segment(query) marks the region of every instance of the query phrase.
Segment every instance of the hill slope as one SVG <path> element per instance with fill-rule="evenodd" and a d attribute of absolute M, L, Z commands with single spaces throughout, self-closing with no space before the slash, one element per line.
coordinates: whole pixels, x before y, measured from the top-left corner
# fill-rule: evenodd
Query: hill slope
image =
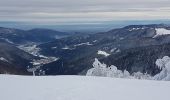
<path fill-rule="evenodd" d="M 122 70 L 126 69 L 127 70 L 131 73 L 139 71 L 144 73 L 146 72 L 152 75 L 154 75 L 158 73 L 160 71 L 155 68 L 155 60 L 164 56 L 169 56 L 169 45 L 165 45 L 165 44 L 170 43 L 170 26 L 162 24 L 156 24 L 154 25 L 132 25 L 117 29 L 114 29 L 107 32 L 99 33 L 96 34 L 76 35 L 70 37 L 64 38 L 54 41 L 39 45 L 39 48 L 41 48 L 40 52 L 45 55 L 54 56 L 58 57 L 61 59 L 57 61 L 44 66 L 44 69 L 48 69 L 46 74 L 51 74 L 49 75 L 58 74 L 85 74 L 87 70 L 88 69 L 92 67 L 92 63 L 94 60 L 94 58 L 103 59 L 107 59 L 108 61 L 104 62 L 108 65 L 111 64 L 115 64 L 118 68 Z M 121 59 L 112 60 L 106 58 L 110 56 L 109 55 L 113 58 L 119 58 Z M 126 59 L 124 58 L 120 58 L 124 55 L 126 55 Z M 135 55 L 132 54 L 135 53 Z M 104 55 L 101 54 L 106 54 Z M 107 54 L 108 56 L 105 55 Z M 120 54 L 118 55 L 115 54 Z"/>
<path fill-rule="evenodd" d="M 0 49 L 1 47 L 0 52 L 0 75 L 1 73 L 16 74 L 28 74 L 27 70 L 26 70 L 28 65 L 30 65 L 30 62 L 34 59 L 38 59 L 38 57 L 36 57 L 28 53 L 23 51 L 24 50 L 21 50 L 13 45 L 8 43 L 4 41 L 1 41 L 0 39 Z"/>
<path fill-rule="evenodd" d="M 10 43 L 17 44 L 23 44 L 33 42 L 38 43 L 42 43 L 56 40 L 56 39 L 64 37 L 69 35 L 68 33 L 56 31 L 55 30 L 43 29 L 34 29 L 26 31 L 26 30 L 15 29 L 11 28 L 6 28 L 0 27 L 0 39 L 3 39 Z"/>

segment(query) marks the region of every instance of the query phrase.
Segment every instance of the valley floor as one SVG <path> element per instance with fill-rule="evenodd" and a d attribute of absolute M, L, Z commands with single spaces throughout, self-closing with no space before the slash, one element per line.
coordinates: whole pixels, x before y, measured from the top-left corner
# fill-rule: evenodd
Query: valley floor
<path fill-rule="evenodd" d="M 0 75 L 0 100 L 170 100 L 170 82 L 168 81 L 156 81 L 146 80 L 124 79 L 112 78 L 100 77 L 78 76 L 39 76 L 41 77 L 35 76 L 36 77 L 30 76 L 16 76 L 4 75 Z"/>

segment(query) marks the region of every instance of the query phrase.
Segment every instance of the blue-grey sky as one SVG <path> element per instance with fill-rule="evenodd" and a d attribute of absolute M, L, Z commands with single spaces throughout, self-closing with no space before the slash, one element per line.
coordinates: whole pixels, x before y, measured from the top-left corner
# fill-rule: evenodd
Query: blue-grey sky
<path fill-rule="evenodd" d="M 113 21 L 132 20 L 169 20 L 170 18 L 170 0 L 0 0 L 0 22 L 18 22 L 37 25 L 80 25 L 78 24 L 85 25 L 95 25 L 100 24 L 103 22 Z"/>

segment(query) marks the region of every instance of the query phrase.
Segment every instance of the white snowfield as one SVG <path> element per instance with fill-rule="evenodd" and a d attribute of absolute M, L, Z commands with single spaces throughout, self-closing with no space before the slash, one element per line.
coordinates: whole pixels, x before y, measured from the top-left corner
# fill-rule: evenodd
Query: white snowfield
<path fill-rule="evenodd" d="M 170 100 L 170 82 L 166 81 L 149 81 L 145 80 L 125 79 L 111 78 L 105 77 L 101 77 L 79 76 L 42 76 L 38 77 L 30 76 L 18 76 L 0 75 L 0 100 Z"/>
<path fill-rule="evenodd" d="M 106 57 L 110 55 L 110 54 L 107 53 L 107 52 L 99 50 L 97 53 L 97 54 L 102 55 L 104 55 Z"/>
<path fill-rule="evenodd" d="M 156 35 L 152 38 L 155 38 L 159 36 L 165 35 L 169 35 L 170 34 L 170 30 L 168 30 L 164 28 L 158 28 L 154 29 L 156 30 Z"/>

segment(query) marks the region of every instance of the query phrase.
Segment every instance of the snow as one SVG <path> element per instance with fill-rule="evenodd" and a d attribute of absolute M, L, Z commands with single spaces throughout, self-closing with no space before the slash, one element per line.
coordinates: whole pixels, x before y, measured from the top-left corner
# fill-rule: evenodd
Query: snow
<path fill-rule="evenodd" d="M 70 49 L 68 50 L 72 49 L 68 47 L 66 46 L 61 49 L 65 50 Z"/>
<path fill-rule="evenodd" d="M 0 60 L 6 62 L 10 62 L 8 60 L 3 57 L 0 57 Z"/>
<path fill-rule="evenodd" d="M 1 100 L 169 100 L 170 96 L 169 97 L 170 89 L 170 82 L 162 81 L 150 81 L 142 80 L 128 79 L 124 79 L 100 77 L 75 76 L 43 76 L 39 77 L 33 76 L 18 76 L 0 75 L 0 96 Z"/>
<path fill-rule="evenodd" d="M 123 37 L 118 38 L 121 40 L 122 40 L 125 38 Z"/>
<path fill-rule="evenodd" d="M 15 44 L 13 42 L 6 38 L 0 38 L 11 44 Z"/>
<path fill-rule="evenodd" d="M 97 53 L 97 54 L 102 55 L 104 55 L 106 57 L 110 55 L 110 54 L 107 53 L 107 52 L 99 50 Z"/>
<path fill-rule="evenodd" d="M 33 59 L 32 62 L 29 63 L 31 63 L 35 66 L 39 65 L 37 66 L 50 63 L 58 60 L 59 58 L 47 56 L 40 54 L 40 49 L 41 51 L 40 47 L 39 49 L 37 45 L 33 43 L 34 44 L 21 45 L 17 47 L 22 50 L 23 50 L 28 53 L 34 56 L 40 57 L 42 59 L 37 60 Z"/>
<path fill-rule="evenodd" d="M 157 67 L 161 70 L 159 74 L 158 72 L 155 76 L 151 76 L 148 74 L 147 73 L 135 72 L 131 74 L 128 71 L 124 70 L 124 71 L 117 69 L 117 67 L 113 65 L 109 66 L 105 64 L 100 62 L 96 57 L 95 60 L 93 63 L 93 68 L 89 69 L 86 74 L 88 76 L 100 76 L 104 77 L 121 78 L 140 79 L 151 80 L 155 80 L 170 81 L 170 57 L 166 56 L 165 56 L 161 59 L 157 59 L 155 63 Z"/>
<path fill-rule="evenodd" d="M 166 56 L 165 56 L 161 59 L 157 59 L 155 63 L 159 68 L 159 69 L 163 69 L 164 65 L 170 61 L 170 57 Z"/>
<path fill-rule="evenodd" d="M 5 41 L 9 43 L 14 44 L 13 42 L 8 39 L 5 39 Z"/>
<path fill-rule="evenodd" d="M 155 38 L 159 36 L 165 35 L 169 35 L 170 34 L 170 30 L 168 30 L 164 28 L 158 28 L 154 29 L 156 30 L 156 35 L 152 37 Z"/>
<path fill-rule="evenodd" d="M 26 52 L 35 56 L 39 56 L 39 54 L 40 48 L 36 47 L 38 46 L 34 44 L 32 45 L 22 45 L 18 46 L 18 48 L 25 51 Z"/>
<path fill-rule="evenodd" d="M 139 30 L 140 29 L 144 29 L 142 28 L 132 28 L 128 30 L 130 31 Z"/>
<path fill-rule="evenodd" d="M 62 48 L 60 49 L 67 50 L 71 50 L 76 49 L 71 47 L 70 47 L 66 45 L 67 46 L 65 46 Z"/>
<path fill-rule="evenodd" d="M 74 45 L 75 47 L 85 45 L 89 45 L 87 46 L 94 45 L 89 43 L 91 42 L 85 42 L 87 43 L 82 43 Z"/>
<path fill-rule="evenodd" d="M 98 41 L 99 40 L 95 40 L 93 41 L 94 43 Z"/>
<path fill-rule="evenodd" d="M 39 55 L 40 58 L 44 58 L 47 59 L 48 57 L 43 55 Z"/>
<path fill-rule="evenodd" d="M 161 68 L 161 72 L 154 76 L 153 79 L 158 80 L 170 81 L 170 57 L 166 56 L 165 56 L 161 59 L 157 59 L 156 64 L 157 65 L 160 70 Z"/>
<path fill-rule="evenodd" d="M 110 52 L 114 52 L 118 49 L 116 48 L 114 48 L 110 50 Z"/>
<path fill-rule="evenodd" d="M 109 66 L 105 64 L 100 62 L 96 57 L 95 60 L 93 63 L 93 68 L 89 69 L 86 74 L 86 76 L 97 76 L 106 77 L 119 78 L 136 79 L 153 80 L 170 81 L 170 57 L 166 56 L 165 56 L 161 59 L 157 59 L 155 63 L 157 67 L 161 70 L 159 74 L 158 72 L 155 76 L 152 76 L 146 73 L 136 72 L 135 72 L 131 74 L 128 71 L 124 70 L 124 71 L 117 69 L 117 67 L 113 65 Z"/>
<path fill-rule="evenodd" d="M 37 65 L 42 65 L 46 64 L 59 60 L 59 58 L 53 57 L 49 57 L 45 58 L 37 60 L 33 60 L 31 63 L 36 66 Z"/>
<path fill-rule="evenodd" d="M 51 47 L 52 49 L 56 49 L 58 47 Z"/>
<path fill-rule="evenodd" d="M 117 48 L 114 48 L 109 51 L 112 53 L 117 53 L 121 52 L 121 50 Z"/>

